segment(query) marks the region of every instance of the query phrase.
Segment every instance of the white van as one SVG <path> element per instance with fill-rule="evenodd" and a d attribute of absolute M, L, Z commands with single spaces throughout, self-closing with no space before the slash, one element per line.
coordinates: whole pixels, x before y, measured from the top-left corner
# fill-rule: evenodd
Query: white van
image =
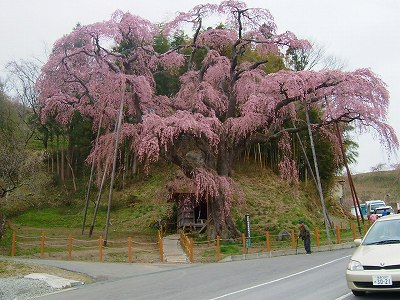
<path fill-rule="evenodd" d="M 374 211 L 377 208 L 382 206 L 386 206 L 385 202 L 382 200 L 370 200 L 365 202 L 366 206 L 366 212 L 367 216 L 371 215 Z"/>

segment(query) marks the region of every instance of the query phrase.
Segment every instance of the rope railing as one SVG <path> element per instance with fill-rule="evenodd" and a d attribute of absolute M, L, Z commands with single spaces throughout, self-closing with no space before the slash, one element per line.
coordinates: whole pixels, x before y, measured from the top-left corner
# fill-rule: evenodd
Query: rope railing
<path fill-rule="evenodd" d="M 303 243 L 299 241 L 297 228 L 291 230 L 284 238 L 279 234 L 273 234 L 267 231 L 263 234 L 257 233 L 250 237 L 246 237 L 244 233 L 240 238 L 230 239 L 223 239 L 218 236 L 214 239 L 189 242 L 193 239 L 188 237 L 192 234 L 186 234 L 184 229 L 180 231 L 181 237 L 181 242 L 182 248 L 188 257 L 195 254 L 203 256 L 195 259 L 199 261 L 210 260 L 208 255 L 204 259 L 204 253 L 214 253 L 214 261 L 218 261 L 222 258 L 228 255 L 266 253 L 271 256 L 272 252 L 283 251 L 291 253 L 296 253 L 303 248 Z M 317 250 L 321 247 L 336 244 L 340 244 L 352 242 L 360 236 L 356 229 L 355 224 L 349 223 L 350 227 L 345 228 L 342 224 L 333 226 L 333 238 L 329 241 L 325 230 L 321 230 L 316 226 L 310 233 L 312 246 Z M 250 248 L 246 243 L 250 240 Z M 189 261 L 193 262 L 193 256 Z"/>
<path fill-rule="evenodd" d="M 139 255 L 141 253 L 152 254 L 157 252 L 162 253 L 162 231 L 158 231 L 158 242 L 144 242 L 139 240 L 135 241 L 129 236 L 127 240 L 123 239 L 107 240 L 107 247 L 103 246 L 103 239 L 101 235 L 98 239 L 83 239 L 73 238 L 70 233 L 67 237 L 63 236 L 46 236 L 42 231 L 41 235 L 23 235 L 13 232 L 11 248 L 11 256 L 22 255 L 36 255 L 39 253 L 41 258 L 43 258 L 45 253 L 49 255 L 62 252 L 67 254 L 68 259 L 73 259 L 73 253 L 85 251 L 96 251 L 99 261 L 103 261 L 103 254 L 115 255 L 119 253 L 127 252 L 127 259 L 129 263 L 133 262 L 133 254 Z M 160 255 L 161 261 L 163 261 L 161 256 Z"/>
<path fill-rule="evenodd" d="M 151 255 L 151 261 L 157 261 L 157 256 L 161 262 L 165 261 L 163 245 L 163 238 L 165 232 L 162 227 L 157 233 L 155 240 L 147 242 L 140 240 L 135 240 L 131 237 L 107 240 L 107 246 L 103 246 L 103 238 L 93 239 L 73 238 L 71 234 L 67 236 L 47 236 L 43 233 L 37 235 L 13 234 L 11 249 L 11 256 L 20 255 L 39 255 L 43 258 L 45 254 L 49 256 L 56 254 L 67 256 L 68 259 L 76 259 L 80 256 L 84 257 L 88 256 L 92 259 L 98 257 L 99 261 L 115 259 L 126 260 L 131 263 L 136 256 L 136 261 L 144 255 Z M 302 244 L 297 237 L 297 229 L 289 230 L 283 238 L 281 234 L 273 234 L 268 231 L 261 233 L 256 231 L 252 237 L 246 237 L 243 233 L 240 237 L 233 239 L 222 239 L 219 235 L 215 239 L 205 240 L 193 240 L 193 233 L 186 234 L 184 228 L 180 233 L 180 242 L 183 250 L 191 262 L 207 262 L 218 261 L 229 255 L 267 253 L 271 256 L 273 252 L 282 251 L 288 251 L 292 253 L 302 248 Z M 321 230 L 317 227 L 311 230 L 311 246 L 317 249 L 324 246 L 351 242 L 360 236 L 355 224 L 350 223 L 346 228 L 343 224 L 333 226 L 331 241 L 329 241 L 325 230 Z M 364 229 L 364 234 L 368 229 L 368 224 Z"/>

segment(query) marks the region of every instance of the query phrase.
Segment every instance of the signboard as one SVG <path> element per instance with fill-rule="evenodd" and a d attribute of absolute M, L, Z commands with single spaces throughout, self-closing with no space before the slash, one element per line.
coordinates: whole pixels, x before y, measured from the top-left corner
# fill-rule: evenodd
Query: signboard
<path fill-rule="evenodd" d="M 246 248 L 250 248 L 251 246 L 251 241 L 250 224 L 250 216 L 251 215 L 247 214 L 245 216 L 246 233 Z"/>

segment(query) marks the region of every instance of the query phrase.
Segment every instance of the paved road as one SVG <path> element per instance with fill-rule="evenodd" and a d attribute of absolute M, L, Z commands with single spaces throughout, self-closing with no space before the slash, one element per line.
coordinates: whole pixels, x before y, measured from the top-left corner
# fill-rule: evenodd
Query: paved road
<path fill-rule="evenodd" d="M 346 285 L 344 274 L 347 263 L 353 249 L 346 249 L 333 251 L 316 253 L 309 255 L 294 255 L 261 259 L 211 264 L 172 265 L 122 264 L 71 262 L 39 261 L 74 271 L 82 272 L 97 278 L 99 281 L 93 284 L 55 294 L 42 297 L 40 299 L 133 299 L 270 299 L 342 300 L 359 299 L 353 296 Z M 365 297 L 365 299 L 400 299 L 400 294 L 376 294 Z"/>

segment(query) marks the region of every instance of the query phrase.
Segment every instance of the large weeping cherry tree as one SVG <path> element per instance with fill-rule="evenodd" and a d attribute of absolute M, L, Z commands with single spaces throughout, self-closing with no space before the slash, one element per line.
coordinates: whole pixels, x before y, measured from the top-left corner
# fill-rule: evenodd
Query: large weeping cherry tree
<path fill-rule="evenodd" d="M 307 130 L 307 125 L 300 116 L 312 108 L 322 112 L 319 124 L 309 124 L 313 130 L 323 130 L 328 136 L 333 124 L 350 123 L 362 130 L 372 127 L 389 150 L 399 146 L 393 128 L 387 124 L 388 94 L 384 83 L 369 69 L 360 69 L 349 73 L 337 70 L 311 71 L 298 71 L 284 70 L 267 74 L 265 67 L 271 57 L 282 57 L 287 49 L 306 49 L 311 46 L 307 41 L 298 39 L 292 32 L 278 33 L 273 18 L 268 10 L 259 8 L 248 8 L 243 1 L 223 1 L 220 5 L 206 4 L 197 6 L 188 12 L 179 13 L 175 19 L 163 26 L 162 35 L 172 36 L 190 24 L 194 32 L 191 40 L 164 53 L 157 53 L 152 45 L 155 36 L 160 33 L 157 26 L 137 16 L 117 11 L 109 21 L 78 27 L 71 33 L 57 41 L 37 83 L 40 95 L 42 121 L 51 116 L 63 124 L 68 124 L 75 110 L 93 121 L 93 132 L 100 132 L 87 161 L 94 164 L 100 179 L 105 172 L 112 172 L 106 167 L 112 160 L 115 142 L 129 144 L 131 150 L 147 166 L 161 158 L 176 164 L 195 185 L 198 198 L 208 199 L 210 212 L 213 221 L 212 236 L 219 234 L 225 238 L 239 236 L 229 210 L 236 191 L 231 175 L 237 157 L 251 145 L 277 139 L 283 158 L 279 165 L 281 177 L 297 181 L 296 163 L 292 158 L 291 141 L 299 130 Z M 156 81 L 154 76 L 158 72 L 176 72 L 184 70 L 180 78 L 180 87 L 177 93 L 169 97 L 156 95 Z M 216 15 L 223 26 L 212 28 L 205 24 Z M 200 66 L 193 61 L 200 49 L 205 54 Z M 116 139 L 119 108 L 123 100 L 121 125 Z M 252 59 L 245 59 L 248 52 L 253 52 Z M 336 142 L 334 134 L 330 134 L 332 142 Z"/>

